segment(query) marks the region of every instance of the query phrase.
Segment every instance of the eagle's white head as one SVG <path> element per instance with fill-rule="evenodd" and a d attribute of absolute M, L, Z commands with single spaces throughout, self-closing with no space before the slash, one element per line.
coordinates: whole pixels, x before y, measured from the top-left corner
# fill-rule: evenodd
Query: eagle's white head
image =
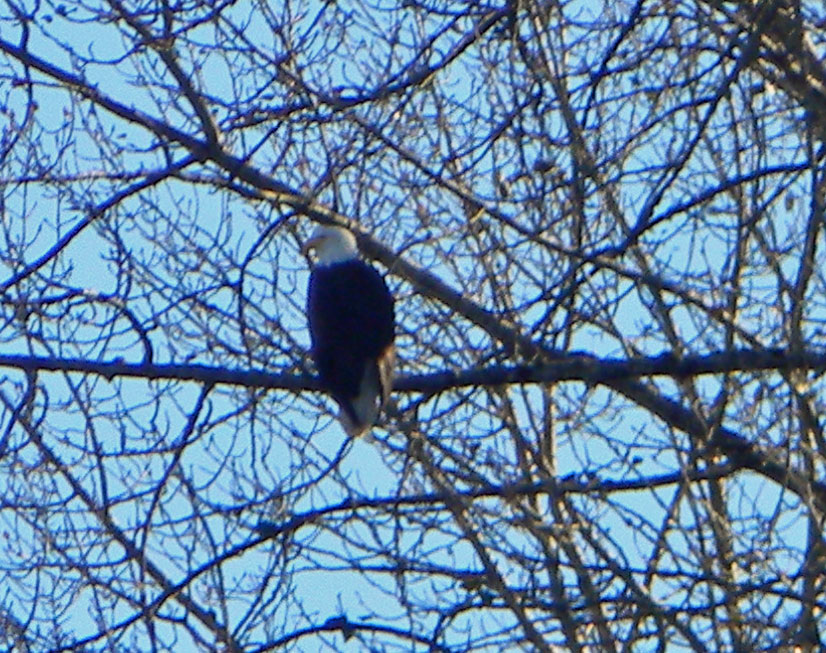
<path fill-rule="evenodd" d="M 302 248 L 302 253 L 306 254 L 311 250 L 315 251 L 317 259 L 319 265 L 330 265 L 347 261 L 358 258 L 358 250 L 356 238 L 349 230 L 336 226 L 321 225 L 316 228 L 311 236 L 304 244 Z"/>

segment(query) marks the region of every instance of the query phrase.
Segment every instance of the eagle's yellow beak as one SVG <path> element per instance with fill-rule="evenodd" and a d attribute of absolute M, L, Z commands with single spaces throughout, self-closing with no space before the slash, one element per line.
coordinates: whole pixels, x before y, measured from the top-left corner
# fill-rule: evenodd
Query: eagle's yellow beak
<path fill-rule="evenodd" d="M 305 241 L 300 250 L 302 255 L 308 256 L 312 250 L 316 249 L 322 239 L 320 236 L 314 236 Z"/>

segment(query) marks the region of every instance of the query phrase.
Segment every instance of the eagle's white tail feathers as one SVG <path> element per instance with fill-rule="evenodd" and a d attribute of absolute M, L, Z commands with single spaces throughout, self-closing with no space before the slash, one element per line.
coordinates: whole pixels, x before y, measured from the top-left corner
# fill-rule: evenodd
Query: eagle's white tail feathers
<path fill-rule="evenodd" d="M 340 410 L 339 419 L 346 433 L 351 437 L 360 437 L 373 426 L 383 403 L 382 388 L 375 369 L 367 369 L 360 385 L 358 396 L 350 403 L 350 407 L 356 418 L 355 423 L 346 410 Z"/>

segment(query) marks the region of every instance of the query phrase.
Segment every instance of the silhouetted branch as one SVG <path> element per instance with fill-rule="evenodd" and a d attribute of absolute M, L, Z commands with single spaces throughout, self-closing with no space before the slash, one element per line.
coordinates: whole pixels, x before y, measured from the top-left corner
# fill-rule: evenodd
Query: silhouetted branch
<path fill-rule="evenodd" d="M 799 369 L 821 372 L 826 368 L 826 352 L 805 351 L 792 352 L 782 349 L 749 350 L 741 349 L 698 356 L 678 357 L 669 354 L 628 359 L 602 358 L 576 353 L 561 355 L 559 360 L 545 364 L 511 366 L 505 365 L 400 377 L 394 384 L 395 391 L 433 394 L 461 387 L 545 383 L 576 381 L 597 384 L 649 376 L 665 376 L 683 378 L 713 374 Z M 107 378 L 124 377 L 151 379 L 173 379 L 213 384 L 223 384 L 265 389 L 277 389 L 290 391 L 321 390 L 316 378 L 308 375 L 234 369 L 195 364 L 158 364 L 128 363 L 120 360 L 98 361 L 17 355 L 0 355 L 0 366 L 16 368 L 27 371 L 58 371 L 96 374 Z"/>

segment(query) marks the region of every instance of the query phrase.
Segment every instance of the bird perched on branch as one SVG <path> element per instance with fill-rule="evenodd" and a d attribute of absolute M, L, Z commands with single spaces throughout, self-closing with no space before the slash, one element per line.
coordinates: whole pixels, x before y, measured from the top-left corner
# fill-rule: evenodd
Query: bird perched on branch
<path fill-rule="evenodd" d="M 346 432 L 353 437 L 360 436 L 372 427 L 392 388 L 395 357 L 394 335 L 395 331 L 394 301 L 383 278 L 375 268 L 360 259 L 356 239 L 350 231 L 337 226 L 319 226 L 305 243 L 301 252 L 315 251 L 316 261 L 310 276 L 307 300 L 307 313 L 312 344 L 312 354 L 323 387 L 340 405 L 339 418 Z"/>

